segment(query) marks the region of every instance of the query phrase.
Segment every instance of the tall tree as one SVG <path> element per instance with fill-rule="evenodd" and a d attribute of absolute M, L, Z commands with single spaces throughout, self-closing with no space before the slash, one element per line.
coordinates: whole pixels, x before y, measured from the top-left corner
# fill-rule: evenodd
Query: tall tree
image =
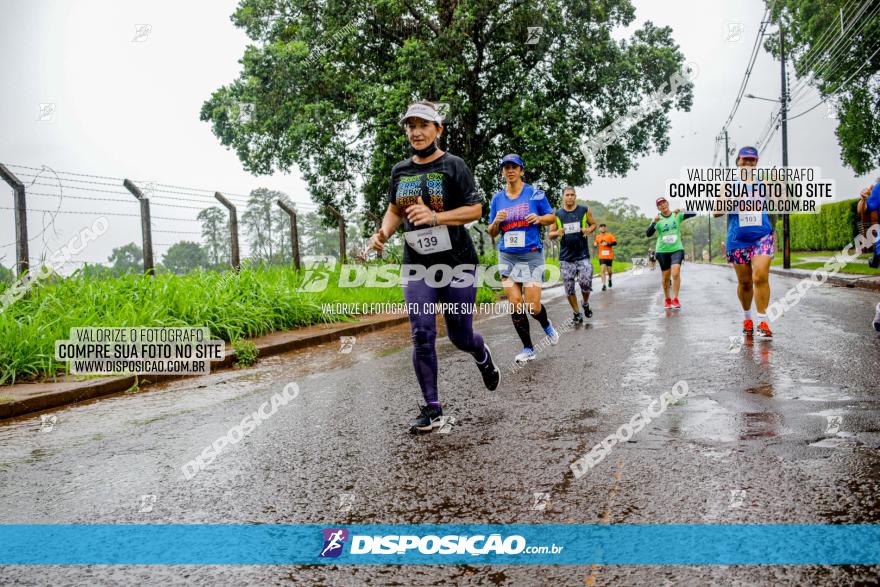
<path fill-rule="evenodd" d="M 197 243 L 190 241 L 179 241 L 170 247 L 163 257 L 163 264 L 166 269 L 176 274 L 185 274 L 197 268 L 208 266 L 208 259 L 205 249 Z"/>
<path fill-rule="evenodd" d="M 140 273 L 143 269 L 143 254 L 142 249 L 132 242 L 121 247 L 117 247 L 113 249 L 108 259 L 112 266 L 112 270 L 115 275 L 119 275 L 127 273 Z"/>
<path fill-rule="evenodd" d="M 281 211 L 275 202 L 280 198 L 288 198 L 283 192 L 262 188 L 258 188 L 251 191 L 245 212 L 242 217 L 245 230 L 249 237 L 252 250 L 252 257 L 272 262 L 274 253 L 278 250 L 278 232 L 279 222 L 278 217 Z"/>
<path fill-rule="evenodd" d="M 320 216 L 317 212 L 311 212 L 303 215 L 301 218 L 300 230 L 301 234 L 301 243 L 303 254 L 308 255 L 338 255 L 338 238 L 336 238 L 336 232 L 322 224 Z"/>
<path fill-rule="evenodd" d="M 583 185 L 593 172 L 622 175 L 634 167 L 639 156 L 668 148 L 669 110 L 690 108 L 693 87 L 679 76 L 684 59 L 669 29 L 647 22 L 624 39 L 619 30 L 631 24 L 636 15 L 630 0 L 404 0 L 337 2 L 309 0 L 242 0 L 231 19 L 255 42 L 245 50 L 239 79 L 216 90 L 201 108 L 201 119 L 209 122 L 222 144 L 234 148 L 246 169 L 257 175 L 299 167 L 316 202 L 351 210 L 360 191 L 373 213 L 382 210 L 391 166 L 408 155 L 406 139 L 397 122 L 408 102 L 419 98 L 448 103 L 447 149 L 462 157 L 475 172 L 479 186 L 487 197 L 498 188 L 497 160 L 510 150 L 524 155 L 529 181 L 541 181 L 556 195 L 563 184 Z M 646 101 L 653 102 L 649 115 L 632 116 L 628 130 L 613 138 L 588 169 L 581 145 Z M 238 115 L 242 104 L 253 104 L 247 119 Z"/>
<path fill-rule="evenodd" d="M 208 261 L 213 265 L 218 265 L 228 259 L 228 244 L 229 240 L 228 233 L 228 222 L 226 218 L 226 213 L 217 206 L 212 206 L 199 212 L 196 218 L 202 222 L 201 232 Z"/>
<path fill-rule="evenodd" d="M 879 0 L 852 2 L 848 0 L 771 0 L 771 19 L 784 27 L 787 58 L 793 63 L 798 76 L 817 88 L 821 96 L 836 112 L 839 123 L 836 132 L 841 150 L 841 160 L 860 175 L 877 167 L 880 149 L 880 51 L 877 42 L 880 33 Z M 808 95 L 800 91 L 795 94 L 791 117 L 820 104 L 817 100 L 803 98 Z M 779 32 L 766 39 L 765 47 L 779 59 Z"/>

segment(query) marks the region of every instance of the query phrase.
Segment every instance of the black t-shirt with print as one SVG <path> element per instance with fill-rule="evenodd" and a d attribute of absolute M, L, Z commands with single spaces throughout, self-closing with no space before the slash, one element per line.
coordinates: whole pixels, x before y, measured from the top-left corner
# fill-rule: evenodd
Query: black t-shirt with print
<path fill-rule="evenodd" d="M 582 259 L 589 258 L 590 254 L 587 237 L 580 233 L 570 233 L 562 236 L 560 242 L 560 247 L 559 260 L 570 262 L 574 262 Z M 555 212 L 558 219 L 558 224 L 565 225 L 565 224 L 576 223 L 582 227 L 586 226 L 585 220 L 588 210 L 587 206 L 577 205 L 574 210 L 568 211 L 562 206 Z"/>
<path fill-rule="evenodd" d="M 406 218 L 406 209 L 417 202 L 419 195 L 428 207 L 436 212 L 448 211 L 462 206 L 481 203 L 472 174 L 462 159 L 447 152 L 433 161 L 423 164 L 416 163 L 410 158 L 398 163 L 393 167 L 387 201 L 398 206 L 403 217 L 405 232 L 429 228 L 429 225 L 414 226 Z M 422 255 L 411 248 L 404 238 L 404 263 L 425 265 L 444 264 L 455 266 L 461 264 L 477 265 L 478 258 L 472 241 L 465 227 L 444 225 L 449 233 L 451 249 Z"/>

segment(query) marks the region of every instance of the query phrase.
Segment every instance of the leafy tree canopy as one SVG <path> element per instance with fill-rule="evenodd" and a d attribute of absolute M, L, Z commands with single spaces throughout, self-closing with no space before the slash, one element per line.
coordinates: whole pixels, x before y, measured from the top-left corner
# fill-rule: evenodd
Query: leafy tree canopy
<path fill-rule="evenodd" d="M 880 53 L 876 42 L 880 34 L 880 19 L 877 14 L 880 1 L 852 2 L 842 0 L 771 0 L 771 21 L 784 26 L 787 58 L 793 61 L 798 78 L 810 78 L 811 82 L 836 111 L 839 122 L 836 132 L 841 149 L 841 160 L 859 174 L 864 174 L 877 167 L 880 150 Z M 780 58 L 778 31 L 767 39 L 764 48 Z M 794 110 L 791 115 L 797 116 L 800 112 Z"/>
<path fill-rule="evenodd" d="M 466 160 L 486 198 L 499 188 L 497 161 L 505 152 L 520 152 L 527 164 L 527 180 L 546 186 L 555 199 L 563 184 L 584 185 L 593 173 L 619 176 L 634 168 L 638 157 L 667 149 L 670 109 L 690 110 L 692 84 L 668 82 L 683 69 L 684 58 L 668 29 L 647 22 L 626 39 L 615 39 L 613 33 L 634 21 L 635 11 L 629 0 L 492 0 L 379 0 L 375 2 L 303 0 L 242 0 L 231 19 L 252 39 L 241 60 L 242 70 L 237 80 L 214 91 L 201 110 L 201 120 L 209 121 L 219 141 L 235 150 L 246 169 L 258 175 L 299 167 L 316 202 L 351 211 L 360 192 L 372 212 L 383 210 L 391 166 L 409 155 L 405 136 L 397 122 L 408 103 L 421 98 L 449 104 L 444 147 Z M 597 155 L 590 170 L 580 146 L 658 92 L 664 96 Z"/>

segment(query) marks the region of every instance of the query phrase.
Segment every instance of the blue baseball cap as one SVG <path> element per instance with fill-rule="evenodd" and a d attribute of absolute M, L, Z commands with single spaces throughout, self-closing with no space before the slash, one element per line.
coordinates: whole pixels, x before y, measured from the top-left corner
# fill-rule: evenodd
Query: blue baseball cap
<path fill-rule="evenodd" d="M 524 163 L 522 159 L 519 155 L 515 154 L 507 154 L 500 160 L 499 167 L 503 167 L 506 163 L 512 163 L 517 165 L 524 169 Z"/>
<path fill-rule="evenodd" d="M 748 146 L 740 149 L 738 153 L 738 158 L 745 157 L 758 159 L 758 151 L 753 147 L 748 147 Z"/>

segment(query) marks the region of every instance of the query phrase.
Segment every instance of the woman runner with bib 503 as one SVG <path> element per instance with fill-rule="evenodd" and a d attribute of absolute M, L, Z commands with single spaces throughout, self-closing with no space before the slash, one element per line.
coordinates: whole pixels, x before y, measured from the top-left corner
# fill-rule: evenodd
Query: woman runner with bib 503
<path fill-rule="evenodd" d="M 528 319 L 524 310 L 528 309 L 532 317 L 538 321 L 552 344 L 557 344 L 559 336 L 553 327 L 541 302 L 541 286 L 545 266 L 543 256 L 540 226 L 553 224 L 556 218 L 544 192 L 523 182 L 524 161 L 517 154 L 510 154 L 501 159 L 500 164 L 507 186 L 494 195 L 491 202 L 488 232 L 493 237 L 503 234 L 498 246 L 499 255 L 498 261 L 504 289 L 513 308 L 512 321 L 525 349 L 514 358 L 519 365 L 536 358 L 531 339 Z"/>
<path fill-rule="evenodd" d="M 766 311 L 770 300 L 769 269 L 775 252 L 773 229 L 769 216 L 765 211 L 731 212 L 728 216 L 728 229 L 726 247 L 727 261 L 733 264 L 736 273 L 738 284 L 737 293 L 744 313 L 743 334 L 747 336 L 753 336 L 753 323 L 751 307 L 754 298 L 758 318 L 757 336 L 767 338 L 773 337 L 767 321 Z M 752 170 L 758 165 L 758 151 L 753 147 L 743 147 L 738 154 L 736 162 L 737 167 Z M 736 180 L 743 184 L 748 195 L 744 200 L 757 200 L 767 197 L 760 195 L 759 182 L 750 174 L 745 181 Z M 722 214 L 714 212 L 715 217 Z"/>
<path fill-rule="evenodd" d="M 437 305 L 467 309 L 463 312 L 444 313 L 448 337 L 457 348 L 473 356 L 487 388 L 492 391 L 498 387 L 500 374 L 481 335 L 472 329 L 472 311 L 476 297 L 475 271 L 478 260 L 476 251 L 464 225 L 482 217 L 482 205 L 472 174 L 462 159 L 438 149 L 437 139 L 443 131 L 442 118 L 432 102 L 422 101 L 411 104 L 399 122 L 404 126 L 414 156 L 396 164 L 392 169 L 387 208 L 380 230 L 370 237 L 369 247 L 381 251 L 403 221 L 404 225 L 404 265 L 424 269 L 420 278 L 407 277 L 402 267 L 401 276 L 404 282 L 404 297 L 410 312 L 409 316 L 413 346 L 413 365 L 426 405 L 420 407 L 420 413 L 411 424 L 412 433 L 428 432 L 441 425 L 442 408 L 438 398 L 438 361 L 435 349 Z M 453 268 L 460 265 L 467 265 L 471 280 L 447 279 Z"/>

